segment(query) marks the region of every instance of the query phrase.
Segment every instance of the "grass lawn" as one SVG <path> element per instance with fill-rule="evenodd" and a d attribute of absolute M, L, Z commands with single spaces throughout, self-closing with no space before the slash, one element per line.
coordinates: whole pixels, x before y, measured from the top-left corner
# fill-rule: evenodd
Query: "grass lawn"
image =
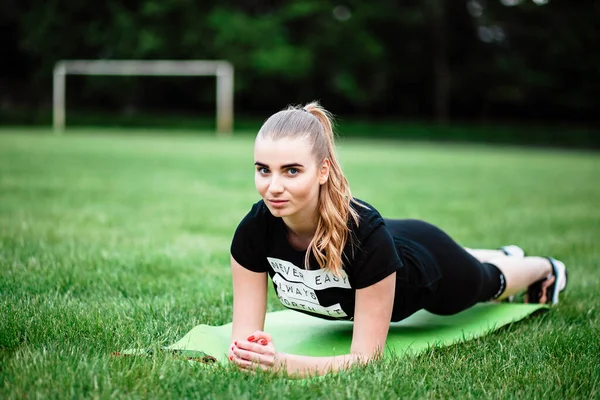
<path fill-rule="evenodd" d="M 600 392 L 600 158 L 597 153 L 467 145 L 442 145 L 352 139 L 339 142 L 340 157 L 355 196 L 367 200 L 386 217 L 425 219 L 440 226 L 465 246 L 491 248 L 513 243 L 521 245 L 529 254 L 556 256 L 569 266 L 569 287 L 559 307 L 473 341 L 444 348 L 433 348 L 418 357 L 388 359 L 343 373 L 301 383 L 266 374 L 247 375 L 227 367 L 208 368 L 159 356 L 148 358 L 112 358 L 109 353 L 126 348 L 156 346 L 174 342 L 197 324 L 224 324 L 231 320 L 232 298 L 228 261 L 230 240 L 236 225 L 258 198 L 253 185 L 252 139 L 248 135 L 226 139 L 203 135 L 72 129 L 65 136 L 54 136 L 47 130 L 0 130 L 0 392 L 2 398 L 232 398 L 241 399 L 288 398 L 599 398 Z M 283 309 L 270 291 L 269 310 Z"/>

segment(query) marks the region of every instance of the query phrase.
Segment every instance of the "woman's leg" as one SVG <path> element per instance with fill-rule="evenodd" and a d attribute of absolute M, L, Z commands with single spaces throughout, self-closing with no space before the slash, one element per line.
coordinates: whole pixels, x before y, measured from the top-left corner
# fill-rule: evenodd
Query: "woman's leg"
<path fill-rule="evenodd" d="M 487 262 L 481 262 L 457 243 L 444 232 L 435 226 L 420 220 L 385 220 L 392 234 L 414 242 L 425 248 L 435 261 L 442 275 L 437 287 L 426 307 L 428 311 L 438 314 L 447 315 L 459 312 L 479 302 L 508 297 L 512 294 L 526 290 L 528 286 L 548 276 L 552 272 L 552 267 L 547 259 L 536 257 L 517 258 L 495 253 L 488 253 L 487 255 L 498 255 Z"/>
<path fill-rule="evenodd" d="M 552 266 L 547 258 L 537 257 L 513 258 L 515 257 L 500 257 L 489 261 L 490 263 L 498 268 L 504 276 L 506 284 L 505 291 L 497 298 L 500 300 L 522 292 L 527 289 L 530 285 L 547 277 L 552 274 Z M 544 290 L 554 282 L 553 276 L 542 283 Z M 546 295 L 539 302 L 546 303 Z"/>
<path fill-rule="evenodd" d="M 551 275 L 552 267 L 548 259 L 540 257 L 524 257 L 524 253 L 522 249 L 517 246 L 512 245 L 502 247 L 501 250 L 475 249 L 464 248 L 464 249 L 481 262 L 486 262 L 492 264 L 500 269 L 505 279 L 505 290 L 498 298 L 499 301 L 507 298 L 513 298 L 515 294 L 519 294 L 528 288 L 532 282 L 536 282 Z M 542 283 L 542 288 L 545 289 L 553 283 L 555 278 L 551 277 Z M 546 302 L 545 296 L 540 302 Z"/>
<path fill-rule="evenodd" d="M 464 247 L 465 250 L 479 261 L 482 262 L 487 262 L 491 260 L 508 257 L 502 250 L 478 249 L 472 249 Z"/>
<path fill-rule="evenodd" d="M 508 246 L 503 246 L 499 249 L 492 250 L 488 249 L 474 249 L 466 248 L 464 249 L 481 262 L 488 262 L 495 259 L 506 257 L 516 257 L 523 258 L 525 255 L 523 249 L 518 246 L 514 245 L 506 245 Z"/>

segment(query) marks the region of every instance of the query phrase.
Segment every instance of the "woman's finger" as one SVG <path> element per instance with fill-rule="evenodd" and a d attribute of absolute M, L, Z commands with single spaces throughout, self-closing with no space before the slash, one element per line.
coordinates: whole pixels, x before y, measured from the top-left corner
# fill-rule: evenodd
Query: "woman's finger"
<path fill-rule="evenodd" d="M 239 340 L 234 343 L 234 347 L 238 347 L 238 348 L 258 353 L 269 354 L 274 353 L 274 347 L 268 342 L 252 342 L 243 340 Z M 259 340 L 265 340 L 264 338 Z"/>
<path fill-rule="evenodd" d="M 247 361 L 251 363 L 257 363 L 264 366 L 268 367 L 272 367 L 274 364 L 274 355 L 258 353 L 241 349 L 238 347 L 233 350 L 235 358 L 236 359 Z"/>
<path fill-rule="evenodd" d="M 272 342 L 272 338 L 271 335 L 263 331 L 255 331 L 251 336 L 246 339 L 251 342 L 256 342 L 265 345 L 270 342 Z"/>
<path fill-rule="evenodd" d="M 247 360 L 236 358 L 234 358 L 233 362 L 235 363 L 237 367 L 245 371 L 254 371 L 258 369 L 260 369 L 264 371 L 268 370 L 270 367 L 260 364 L 256 362 L 252 362 Z"/>

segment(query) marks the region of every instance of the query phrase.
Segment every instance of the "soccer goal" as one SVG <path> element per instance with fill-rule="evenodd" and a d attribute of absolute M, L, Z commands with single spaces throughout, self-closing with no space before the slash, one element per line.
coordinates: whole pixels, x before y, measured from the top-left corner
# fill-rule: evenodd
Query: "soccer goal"
<path fill-rule="evenodd" d="M 56 134 L 64 131 L 65 127 L 66 107 L 65 103 L 66 75 L 126 75 L 149 76 L 216 76 L 217 81 L 216 90 L 216 117 L 217 133 L 226 135 L 231 133 L 233 128 L 233 90 L 234 68 L 228 61 L 215 61 L 189 60 L 183 61 L 165 60 L 62 60 L 55 65 L 53 77 L 53 127 Z"/>

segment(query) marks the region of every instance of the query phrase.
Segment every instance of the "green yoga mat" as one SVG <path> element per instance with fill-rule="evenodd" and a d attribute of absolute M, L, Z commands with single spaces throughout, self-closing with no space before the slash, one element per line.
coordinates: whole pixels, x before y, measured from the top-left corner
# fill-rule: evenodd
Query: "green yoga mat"
<path fill-rule="evenodd" d="M 438 316 L 422 310 L 402 321 L 391 324 L 386 344 L 386 352 L 399 355 L 408 354 L 416 354 L 433 346 L 446 346 L 483 336 L 503 326 L 520 320 L 539 310 L 549 308 L 545 305 L 531 304 L 482 303 L 453 316 Z M 326 356 L 347 354 L 350 350 L 352 334 L 352 322 L 323 320 L 290 310 L 267 313 L 265 323 L 265 331 L 271 334 L 277 350 L 288 353 L 315 356 Z M 182 358 L 209 361 L 227 362 L 227 351 L 230 343 L 231 323 L 220 326 L 198 325 L 178 341 L 164 349 Z M 120 355 L 147 354 L 147 351 L 127 350 Z"/>

